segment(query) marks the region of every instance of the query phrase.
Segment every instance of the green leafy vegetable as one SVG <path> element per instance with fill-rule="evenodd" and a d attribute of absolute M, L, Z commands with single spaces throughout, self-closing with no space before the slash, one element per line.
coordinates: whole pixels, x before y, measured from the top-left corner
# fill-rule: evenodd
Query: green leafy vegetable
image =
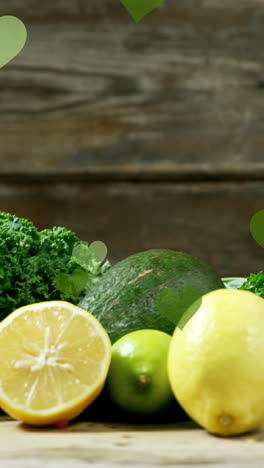
<path fill-rule="evenodd" d="M 253 272 L 242 285 L 238 289 L 250 291 L 264 298 L 264 275 L 263 271 L 261 271 L 257 274 L 253 274 Z"/>
<path fill-rule="evenodd" d="M 49 300 L 65 300 L 77 304 L 88 291 L 90 286 L 102 276 L 111 266 L 107 260 L 103 264 L 97 260 L 93 249 L 89 248 L 88 244 L 79 240 L 76 234 L 63 227 L 56 227 L 38 232 L 35 226 L 29 221 L 7 213 L 0 212 L 0 321 L 17 308 L 27 304 Z M 75 253 L 81 252 L 81 257 Z"/>
<path fill-rule="evenodd" d="M 90 248 L 86 242 L 79 242 L 73 247 L 71 261 L 77 268 L 75 272 L 70 274 L 60 273 L 56 278 L 56 285 L 67 300 L 71 299 L 71 302 L 77 303 L 83 296 L 89 292 L 89 288 L 110 268 L 110 263 L 106 260 L 103 265 L 96 257 L 95 251 L 91 248 L 92 244 L 91 243 Z M 104 249 L 106 251 L 106 245 Z"/>

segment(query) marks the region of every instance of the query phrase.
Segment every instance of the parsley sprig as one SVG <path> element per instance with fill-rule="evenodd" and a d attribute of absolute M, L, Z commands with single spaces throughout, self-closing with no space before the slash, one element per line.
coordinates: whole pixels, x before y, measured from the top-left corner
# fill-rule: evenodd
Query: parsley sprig
<path fill-rule="evenodd" d="M 92 285 L 99 280 L 99 279 L 111 266 L 108 260 L 105 260 L 107 255 L 107 247 L 102 241 L 95 241 L 89 245 L 87 242 L 81 242 L 74 246 L 71 259 L 72 263 L 79 266 L 71 273 L 61 273 L 56 276 L 56 286 L 64 296 L 65 300 L 69 300 L 75 303 L 83 297 L 89 290 Z"/>

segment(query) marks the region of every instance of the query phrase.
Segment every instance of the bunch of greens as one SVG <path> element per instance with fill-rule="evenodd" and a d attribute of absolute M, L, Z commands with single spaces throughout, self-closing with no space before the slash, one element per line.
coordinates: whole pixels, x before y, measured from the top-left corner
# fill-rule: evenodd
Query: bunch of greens
<path fill-rule="evenodd" d="M 264 275 L 263 271 L 258 272 L 260 273 L 254 274 L 252 273 L 246 280 L 238 289 L 250 291 L 264 298 Z"/>
<path fill-rule="evenodd" d="M 111 266 L 105 259 L 107 252 L 106 246 L 100 241 L 90 244 L 80 241 L 74 233 L 63 227 L 56 227 L 38 232 L 35 226 L 29 221 L 7 213 L 0 212 L 0 321 L 12 311 L 21 306 L 38 302 L 52 300 L 65 300 L 77 304 L 80 300 L 89 290 L 90 286 L 100 278 Z"/>

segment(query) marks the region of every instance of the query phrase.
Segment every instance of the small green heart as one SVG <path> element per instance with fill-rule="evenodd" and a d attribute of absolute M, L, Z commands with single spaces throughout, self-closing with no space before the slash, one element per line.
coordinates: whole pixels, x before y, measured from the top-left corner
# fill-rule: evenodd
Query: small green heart
<path fill-rule="evenodd" d="M 16 17 L 12 16 L 2 16 L 0 19 L 0 69 L 4 66 L 14 58 L 21 51 L 25 44 L 27 39 L 27 32 L 26 28 L 24 24 L 21 20 Z"/>
<path fill-rule="evenodd" d="M 89 270 L 90 266 L 94 259 L 94 255 L 93 251 L 91 251 L 88 245 L 88 243 L 83 242 L 78 244 L 73 248 L 72 256 L 77 263 L 85 270 Z"/>
<path fill-rule="evenodd" d="M 202 301 L 202 295 L 200 291 L 195 287 L 191 286 L 187 286 L 177 291 L 170 288 L 164 288 L 159 291 L 158 292 L 155 297 L 155 303 L 156 307 L 160 314 L 167 318 L 170 321 L 182 329 L 190 318 L 196 313 L 200 306 Z M 186 310 L 188 314 L 188 318 L 185 314 Z M 182 320 L 184 315 L 186 318 Z"/>
<path fill-rule="evenodd" d="M 81 270 L 77 270 L 69 274 L 65 273 L 61 273 L 57 276 L 55 280 L 55 284 L 59 291 L 61 291 L 64 295 L 73 299 L 77 299 L 78 297 L 84 289 L 87 284 L 88 278 L 88 273 Z"/>
<path fill-rule="evenodd" d="M 143 17 L 144 17 L 149 13 L 156 8 L 166 0 L 120 0 L 123 5 L 124 5 L 131 15 L 137 24 Z"/>
<path fill-rule="evenodd" d="M 188 307 L 184 314 L 183 314 L 181 318 L 177 324 L 177 327 L 182 330 L 189 321 L 196 313 L 199 309 L 202 303 L 202 296 L 200 296 L 192 303 Z"/>
<path fill-rule="evenodd" d="M 257 243 L 263 248 L 264 248 L 264 210 L 261 210 L 254 214 L 250 222 L 250 231 L 252 236 Z"/>
<path fill-rule="evenodd" d="M 107 248 L 105 244 L 101 241 L 95 241 L 90 244 L 90 248 L 93 250 L 96 260 L 101 263 L 102 262 L 104 261 L 107 255 Z"/>

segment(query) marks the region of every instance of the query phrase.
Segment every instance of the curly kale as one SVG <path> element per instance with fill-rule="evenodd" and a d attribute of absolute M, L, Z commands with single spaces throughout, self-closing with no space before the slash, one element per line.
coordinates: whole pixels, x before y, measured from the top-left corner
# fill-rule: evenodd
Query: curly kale
<path fill-rule="evenodd" d="M 261 270 L 258 274 L 254 274 L 252 273 L 242 285 L 239 289 L 244 290 L 250 291 L 264 298 L 264 274 Z"/>
<path fill-rule="evenodd" d="M 99 279 L 110 266 L 108 261 L 103 262 L 98 260 L 94 251 L 86 242 L 81 242 L 74 233 L 63 227 L 56 227 L 38 232 L 35 226 L 29 221 L 7 213 L 0 212 L 0 321 L 16 308 L 25 305 L 48 300 L 65 300 L 77 304 L 87 292 L 91 284 Z M 88 259 L 86 263 L 74 256 L 73 251 L 77 246 L 81 246 Z"/>
<path fill-rule="evenodd" d="M 27 221 L 5 213 L 0 213 L 0 313 L 2 318 L 14 309 L 20 302 L 20 298 L 26 301 L 31 301 L 31 295 L 28 286 L 23 280 L 28 274 L 28 268 L 25 264 L 25 259 L 36 254 L 38 247 L 38 233 L 33 224 Z"/>

